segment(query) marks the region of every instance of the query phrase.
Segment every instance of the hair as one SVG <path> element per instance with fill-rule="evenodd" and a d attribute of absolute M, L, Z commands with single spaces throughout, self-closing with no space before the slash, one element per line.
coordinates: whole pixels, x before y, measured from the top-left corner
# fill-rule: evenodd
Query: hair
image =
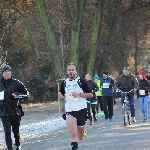
<path fill-rule="evenodd" d="M 87 73 L 86 75 L 85 73 L 85 76 L 88 75 L 91 77 L 91 74 Z"/>
<path fill-rule="evenodd" d="M 74 65 L 76 68 L 77 71 L 77 66 L 74 62 L 70 62 L 67 66 L 67 67 L 71 65 Z"/>

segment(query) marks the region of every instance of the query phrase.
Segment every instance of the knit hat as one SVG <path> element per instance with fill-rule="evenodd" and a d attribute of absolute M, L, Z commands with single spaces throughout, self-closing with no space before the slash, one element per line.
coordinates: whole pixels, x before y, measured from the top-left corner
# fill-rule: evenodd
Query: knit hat
<path fill-rule="evenodd" d="M 108 71 L 103 71 L 103 75 L 104 74 L 108 75 Z"/>
<path fill-rule="evenodd" d="M 4 65 L 1 69 L 1 71 L 2 73 L 7 70 L 11 71 L 11 67 L 8 65 Z"/>
<path fill-rule="evenodd" d="M 143 77 L 147 74 L 143 71 L 139 72 L 139 74 L 143 76 Z"/>
<path fill-rule="evenodd" d="M 99 76 L 96 74 L 95 73 L 94 79 L 99 79 Z"/>
<path fill-rule="evenodd" d="M 123 70 L 125 70 L 129 71 L 129 67 L 124 67 Z"/>

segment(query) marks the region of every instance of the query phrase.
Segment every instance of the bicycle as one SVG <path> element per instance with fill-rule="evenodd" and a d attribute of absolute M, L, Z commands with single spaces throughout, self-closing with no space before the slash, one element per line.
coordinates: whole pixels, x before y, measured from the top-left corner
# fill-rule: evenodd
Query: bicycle
<path fill-rule="evenodd" d="M 128 92 L 124 92 L 120 90 L 118 91 L 125 94 L 125 98 L 123 102 L 122 108 L 122 112 L 124 119 L 124 126 L 128 125 L 127 124 L 131 125 L 131 116 L 130 103 L 129 103 L 127 94 L 133 91 L 134 90 L 132 90 Z"/>

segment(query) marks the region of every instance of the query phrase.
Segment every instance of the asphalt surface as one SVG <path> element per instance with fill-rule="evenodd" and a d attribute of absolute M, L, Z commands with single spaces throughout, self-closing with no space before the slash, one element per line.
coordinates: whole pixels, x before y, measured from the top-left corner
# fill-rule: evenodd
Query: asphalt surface
<path fill-rule="evenodd" d="M 123 123 L 123 117 L 121 113 L 121 106 L 120 101 L 116 101 L 118 102 L 114 108 L 114 112 L 113 121 L 111 122 L 104 122 L 104 116 L 99 117 L 97 123 L 96 121 L 93 125 L 89 125 L 89 122 L 87 122 L 87 127 L 88 135 L 87 139 L 81 140 L 83 141 L 78 141 L 79 146 L 78 150 L 150 150 L 150 124 L 149 122 L 143 123 L 143 117 L 141 112 L 139 108 L 139 104 L 137 100 L 135 100 L 136 108 L 136 118 L 137 122 L 130 125 L 124 126 Z M 26 139 L 22 142 L 22 149 L 25 150 L 71 150 L 70 141 L 70 134 L 65 126 L 62 128 L 52 132 L 42 133 L 44 134 L 38 134 L 38 136 L 33 136 Z"/>

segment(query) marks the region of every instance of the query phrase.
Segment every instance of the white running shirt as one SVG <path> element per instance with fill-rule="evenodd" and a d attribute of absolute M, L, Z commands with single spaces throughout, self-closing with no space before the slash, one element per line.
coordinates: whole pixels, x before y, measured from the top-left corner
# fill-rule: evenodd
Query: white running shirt
<path fill-rule="evenodd" d="M 80 97 L 78 97 L 76 98 L 72 96 L 72 92 L 83 93 L 92 93 L 92 92 L 87 83 L 84 79 L 83 80 L 82 78 L 83 82 L 81 87 L 81 79 L 78 75 L 75 79 L 70 81 L 68 77 L 65 81 L 62 82 L 65 82 L 64 91 L 66 93 L 64 93 L 60 91 L 64 96 L 65 98 L 65 111 L 67 112 L 78 111 L 82 109 L 87 108 L 87 103 L 86 98 Z"/>

